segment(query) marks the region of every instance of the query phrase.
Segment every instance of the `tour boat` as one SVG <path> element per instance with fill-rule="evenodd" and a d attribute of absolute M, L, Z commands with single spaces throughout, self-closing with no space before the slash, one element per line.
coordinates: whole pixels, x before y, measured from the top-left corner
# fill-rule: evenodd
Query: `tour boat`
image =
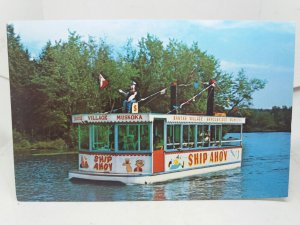
<path fill-rule="evenodd" d="M 79 155 L 78 170 L 70 171 L 69 178 L 105 181 L 115 181 L 127 184 L 148 184 L 167 181 L 180 178 L 241 167 L 242 159 L 242 131 L 245 118 L 241 117 L 228 117 L 222 114 L 217 116 L 166 114 L 148 113 L 99 113 L 95 114 L 81 114 L 72 116 L 72 123 L 78 127 L 78 141 Z"/>

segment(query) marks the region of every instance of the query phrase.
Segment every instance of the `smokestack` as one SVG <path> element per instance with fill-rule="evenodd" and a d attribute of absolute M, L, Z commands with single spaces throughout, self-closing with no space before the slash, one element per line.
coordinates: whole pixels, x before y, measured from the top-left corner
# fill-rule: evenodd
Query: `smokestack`
<path fill-rule="evenodd" d="M 177 114 L 177 110 L 178 109 L 174 110 L 176 106 L 177 108 L 177 84 L 176 82 L 172 82 L 171 85 L 170 89 L 171 95 L 170 110 L 171 111 L 170 114 Z"/>
<path fill-rule="evenodd" d="M 210 87 L 208 89 L 207 107 L 207 116 L 213 116 L 214 110 L 214 89 L 216 81 L 214 80 L 210 80 L 209 83 Z"/>

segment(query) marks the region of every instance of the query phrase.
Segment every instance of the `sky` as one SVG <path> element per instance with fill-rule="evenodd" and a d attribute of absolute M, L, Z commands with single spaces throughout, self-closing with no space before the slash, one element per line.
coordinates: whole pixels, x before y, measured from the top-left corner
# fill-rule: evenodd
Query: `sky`
<path fill-rule="evenodd" d="M 260 21 L 232 21 L 214 20 L 210 21 L 194 20 L 101 20 L 99 21 L 25 21 L 12 23 L 16 33 L 20 35 L 22 44 L 27 48 L 33 58 L 38 57 L 46 43 L 49 39 L 53 43 L 59 40 L 67 40 L 69 31 L 76 31 L 86 41 L 90 35 L 96 39 L 103 38 L 117 51 L 120 51 L 130 37 L 133 41 L 133 44 L 137 44 L 140 39 L 149 33 L 159 38 L 165 46 L 168 44 L 169 39 L 175 39 L 190 45 L 194 42 L 197 42 L 200 49 L 215 57 L 220 63 L 221 69 L 226 72 L 236 74 L 239 70 L 243 68 L 249 78 L 259 78 L 267 81 L 266 87 L 253 95 L 253 108 L 272 108 L 272 106 L 292 106 L 295 45 L 295 24 L 290 22 Z"/>

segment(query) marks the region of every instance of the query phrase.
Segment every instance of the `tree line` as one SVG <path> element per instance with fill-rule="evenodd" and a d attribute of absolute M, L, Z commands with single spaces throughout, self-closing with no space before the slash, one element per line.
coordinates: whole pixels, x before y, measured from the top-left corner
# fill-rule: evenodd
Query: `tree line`
<path fill-rule="evenodd" d="M 171 82 L 175 81 L 183 86 L 178 87 L 178 103 L 183 102 L 195 95 L 203 88 L 202 84 L 212 79 L 218 80 L 215 95 L 215 112 L 225 112 L 229 115 L 236 116 L 247 112 L 253 115 L 253 119 L 249 120 L 249 130 L 256 126 L 255 121 L 258 117 L 263 124 L 268 119 L 260 119 L 269 115 L 259 116 L 262 112 L 248 109 L 252 106 L 252 95 L 265 87 L 266 81 L 259 79 L 250 79 L 242 69 L 236 74 L 231 74 L 221 70 L 219 61 L 213 56 L 201 50 L 198 43 L 188 45 L 178 40 L 170 39 L 166 45 L 158 38 L 149 34 L 139 40 L 136 46 L 130 38 L 121 50 L 117 50 L 104 39 L 91 37 L 85 40 L 75 32 L 70 32 L 67 41 L 46 42 L 38 58 L 31 58 L 29 51 L 23 46 L 21 37 L 15 33 L 13 25 L 8 25 L 7 30 L 10 80 L 13 127 L 16 137 L 21 140 L 25 139 L 32 143 L 39 141 L 50 141 L 61 139 L 69 147 L 76 147 L 76 131 L 70 120 L 72 114 L 105 112 L 122 106 L 123 96 L 119 94 L 118 89 L 126 89 L 133 79 L 138 85 L 141 97 L 145 97 L 164 88 L 169 87 Z M 140 112 L 156 112 L 165 113 L 169 111 L 170 99 L 170 91 L 165 94 L 140 104 Z M 197 113 L 206 111 L 207 92 L 202 95 L 181 109 L 180 113 Z M 108 87 L 99 91 L 98 77 L 100 73 L 109 81 Z M 282 108 L 270 115 L 280 121 Z M 282 122 L 274 122 L 273 129 Z M 199 88 L 193 87 L 195 83 L 199 84 Z"/>
<path fill-rule="evenodd" d="M 247 122 L 244 127 L 244 131 L 247 132 L 275 131 L 288 132 L 292 131 L 291 130 L 292 107 L 283 106 L 281 107 L 274 106 L 272 109 L 248 109 L 247 113 L 246 114 Z"/>

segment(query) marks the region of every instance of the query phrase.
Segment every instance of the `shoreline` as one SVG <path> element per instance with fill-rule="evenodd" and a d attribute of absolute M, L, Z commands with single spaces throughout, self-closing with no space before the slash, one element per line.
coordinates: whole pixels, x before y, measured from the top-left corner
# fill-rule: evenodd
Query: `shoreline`
<path fill-rule="evenodd" d="M 269 131 L 243 131 L 243 133 L 276 133 L 274 132 L 281 133 L 291 133 L 291 131 L 275 131 L 271 130 Z"/>

